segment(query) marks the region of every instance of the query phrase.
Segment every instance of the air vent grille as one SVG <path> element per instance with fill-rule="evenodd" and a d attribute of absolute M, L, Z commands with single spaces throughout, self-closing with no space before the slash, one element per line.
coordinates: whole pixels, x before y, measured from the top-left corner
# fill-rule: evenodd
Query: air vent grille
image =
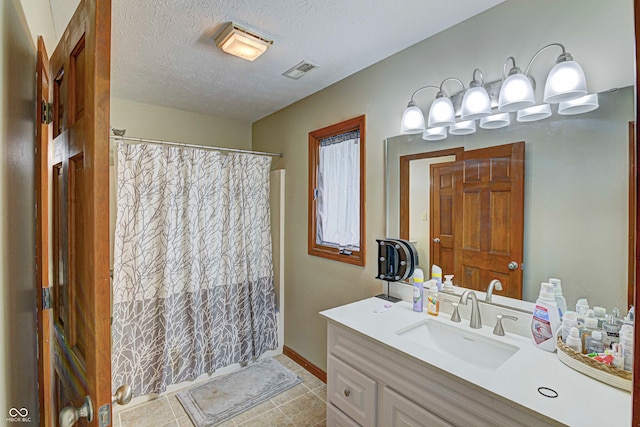
<path fill-rule="evenodd" d="M 303 61 L 298 64 L 285 72 L 281 75 L 297 80 L 310 71 L 318 67 L 318 66 L 314 64 L 307 61 Z"/>

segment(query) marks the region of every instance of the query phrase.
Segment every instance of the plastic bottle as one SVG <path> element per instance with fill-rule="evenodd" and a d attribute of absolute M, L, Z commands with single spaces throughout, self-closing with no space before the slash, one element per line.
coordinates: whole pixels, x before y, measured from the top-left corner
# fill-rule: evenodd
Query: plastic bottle
<path fill-rule="evenodd" d="M 432 279 L 430 285 L 427 298 L 427 306 L 429 315 L 438 316 L 439 312 L 439 305 L 438 286 L 436 281 Z"/>
<path fill-rule="evenodd" d="M 594 317 L 599 320 L 598 321 L 598 328 L 602 328 L 603 323 L 607 321 L 607 317 L 606 310 L 604 307 L 594 306 L 593 310 L 594 312 Z"/>
<path fill-rule="evenodd" d="M 604 344 L 602 340 L 602 332 L 598 330 L 594 330 L 585 340 L 585 348 L 587 354 L 592 353 L 604 353 Z"/>
<path fill-rule="evenodd" d="M 587 317 L 585 320 L 585 325 L 581 328 L 579 328 L 580 334 L 581 339 L 583 347 L 583 353 L 586 354 L 586 340 L 592 333 L 594 331 L 598 330 L 598 320 L 594 317 Z"/>
<path fill-rule="evenodd" d="M 622 346 L 623 368 L 628 371 L 632 371 L 633 365 L 633 330 L 628 330 L 623 333 L 620 338 L 620 342 Z"/>
<path fill-rule="evenodd" d="M 424 272 L 419 268 L 415 268 L 413 276 L 413 311 L 418 312 L 423 312 L 423 294 L 424 288 L 423 289 L 424 276 Z"/>
<path fill-rule="evenodd" d="M 450 289 L 454 287 L 452 280 L 454 277 L 454 275 L 445 275 L 445 280 L 443 283 L 443 289 Z"/>
<path fill-rule="evenodd" d="M 556 278 L 550 278 L 549 283 L 553 286 L 556 303 L 557 304 L 561 320 L 567 309 L 567 305 L 566 300 L 562 293 L 561 280 Z"/>
<path fill-rule="evenodd" d="M 605 346 L 611 346 L 611 344 L 616 343 L 620 341 L 620 331 L 623 324 L 623 320 L 618 317 L 619 313 L 618 309 L 614 308 L 607 318 L 607 321 L 602 324 L 602 328 L 605 333 L 604 340 Z"/>
<path fill-rule="evenodd" d="M 570 333 L 570 329 L 573 327 L 577 327 L 577 314 L 573 311 L 568 310 L 564 314 L 562 321 L 562 339 L 566 344 L 566 340 Z"/>
<path fill-rule="evenodd" d="M 437 265 L 433 264 L 432 266 L 431 275 L 431 279 L 437 281 L 437 286 L 439 292 L 442 288 L 442 269 Z"/>
<path fill-rule="evenodd" d="M 546 351 L 553 352 L 556 350 L 556 345 L 554 333 L 559 328 L 561 324 L 555 297 L 553 286 L 547 283 L 542 283 L 539 296 L 533 313 L 531 327 L 532 337 L 534 345 Z"/>
<path fill-rule="evenodd" d="M 584 327 L 585 317 L 586 319 L 589 308 L 588 302 L 586 298 L 581 298 L 577 300 L 576 306 L 577 320 L 578 324 L 577 327 L 580 328 Z"/>
<path fill-rule="evenodd" d="M 568 346 L 577 352 L 580 353 L 582 352 L 582 342 L 579 335 L 579 331 L 577 327 L 573 327 L 570 329 L 570 333 L 566 340 L 566 345 Z"/>

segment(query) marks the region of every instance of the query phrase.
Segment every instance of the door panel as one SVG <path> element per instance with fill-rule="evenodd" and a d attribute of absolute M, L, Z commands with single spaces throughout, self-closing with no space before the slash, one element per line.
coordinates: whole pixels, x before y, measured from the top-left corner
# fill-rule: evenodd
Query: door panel
<path fill-rule="evenodd" d="M 461 256 L 464 287 L 485 291 L 490 281 L 495 278 L 503 283 L 503 291 L 495 291 L 506 296 L 522 299 L 522 273 L 524 210 L 524 142 L 470 151 L 465 151 L 462 183 L 463 193 L 462 211 L 463 221 Z M 514 271 L 507 267 L 512 260 L 519 265 Z"/>
<path fill-rule="evenodd" d="M 460 276 L 459 261 L 456 250 L 456 240 L 461 235 L 456 231 L 461 228 L 458 223 L 460 219 L 456 214 L 460 203 L 461 187 L 460 189 L 461 173 L 459 164 L 453 162 L 434 164 L 430 165 L 430 238 L 430 252 L 431 256 L 430 265 L 435 264 L 441 267 L 444 274 L 452 274 Z"/>
<path fill-rule="evenodd" d="M 42 351 L 51 355 L 51 371 L 40 385 L 48 393 L 52 416 L 42 417 L 42 426 L 56 426 L 58 414 L 63 407 L 71 405 L 77 408 L 83 404 L 85 396 L 90 396 L 95 415 L 91 423 L 82 417 L 75 425 L 88 426 L 111 425 L 110 309 L 108 188 L 110 32 L 111 0 L 82 0 L 50 60 L 49 75 L 54 76 L 51 89 L 52 119 L 51 137 L 40 136 L 39 141 L 51 154 L 46 167 L 46 178 L 39 181 L 39 187 L 44 188 L 51 183 L 51 206 L 43 205 L 47 212 L 38 217 L 38 223 L 46 223 L 50 216 L 51 238 L 43 247 L 44 251 L 52 250 L 51 274 L 53 278 L 52 313 L 42 310 L 45 315 L 54 315 L 50 348 L 44 347 Z M 40 404 L 46 409 L 47 401 Z"/>

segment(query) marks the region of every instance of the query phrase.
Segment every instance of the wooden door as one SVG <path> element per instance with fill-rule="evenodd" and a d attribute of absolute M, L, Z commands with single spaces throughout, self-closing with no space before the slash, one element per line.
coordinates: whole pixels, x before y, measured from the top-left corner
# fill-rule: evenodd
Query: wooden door
<path fill-rule="evenodd" d="M 461 204 L 461 170 L 460 163 L 453 162 L 434 164 L 430 165 L 430 258 L 430 265 L 436 264 L 442 268 L 444 274 L 453 274 L 459 277 L 460 259 L 459 252 L 455 249 L 460 245 L 454 240 L 460 236 L 461 220 L 456 214 Z"/>
<path fill-rule="evenodd" d="M 491 279 L 500 279 L 504 289 L 500 293 L 509 297 L 522 299 L 523 232 L 524 224 L 524 142 L 515 143 L 464 152 L 462 187 L 462 230 L 461 253 L 462 283 L 468 288 L 485 291 Z"/>
<path fill-rule="evenodd" d="M 38 205 L 38 249 L 37 253 L 39 286 L 47 288 L 47 277 L 51 275 L 51 308 L 40 306 L 39 319 L 50 319 L 51 331 L 47 331 L 47 321 L 42 321 L 39 326 L 39 341 L 42 345 L 40 370 L 41 426 L 58 426 L 58 415 L 65 406 L 81 407 L 89 395 L 94 413 L 92 421 L 82 418 L 75 424 L 85 426 L 111 426 L 111 378 L 108 185 L 109 139 L 109 101 L 111 9 L 110 0 L 82 0 L 79 5 L 50 60 L 50 68 L 46 68 L 46 53 L 43 48 L 38 50 L 43 66 L 39 75 L 38 92 L 41 102 L 51 98 L 52 124 L 40 127 L 38 143 L 39 176 L 37 185 Z M 53 262 L 51 268 L 47 264 L 50 250 Z"/>

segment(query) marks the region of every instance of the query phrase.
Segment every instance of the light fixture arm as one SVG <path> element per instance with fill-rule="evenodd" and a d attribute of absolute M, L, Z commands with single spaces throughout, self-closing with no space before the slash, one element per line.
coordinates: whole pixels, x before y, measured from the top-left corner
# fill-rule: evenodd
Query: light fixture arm
<path fill-rule="evenodd" d="M 503 83 L 507 75 L 506 67 L 509 60 L 513 61 L 512 62 L 512 68 L 509 70 L 517 69 L 515 70 L 519 70 L 516 64 L 515 58 L 513 56 L 509 56 L 504 62 L 503 64 L 502 77 Z"/>
<path fill-rule="evenodd" d="M 481 70 L 477 68 L 475 68 L 473 72 L 472 81 L 469 86 L 472 87 L 484 86 L 484 76 Z M 476 73 L 477 71 L 480 75 L 480 80 L 479 82 L 476 78 Z"/>
<path fill-rule="evenodd" d="M 419 92 L 425 89 L 429 88 L 440 89 L 436 86 L 430 85 L 428 85 L 420 88 L 415 91 L 414 92 L 411 96 L 411 102 L 414 102 L 414 96 Z"/>
<path fill-rule="evenodd" d="M 461 85 L 463 93 L 466 90 L 463 82 L 460 80 L 454 77 L 449 77 L 444 79 L 440 85 L 438 95 L 436 96 L 437 98 L 445 95 L 449 96 L 444 92 L 443 87 L 446 82 L 451 80 L 456 81 Z"/>
<path fill-rule="evenodd" d="M 525 70 L 525 75 L 528 76 L 530 68 L 533 62 L 538 56 L 540 53 L 550 47 L 557 46 L 562 49 L 562 54 L 558 58 L 557 62 L 561 62 L 567 60 L 571 60 L 573 59 L 570 54 L 566 53 L 564 45 L 557 43 L 552 43 L 543 47 L 537 51 L 529 62 Z"/>

